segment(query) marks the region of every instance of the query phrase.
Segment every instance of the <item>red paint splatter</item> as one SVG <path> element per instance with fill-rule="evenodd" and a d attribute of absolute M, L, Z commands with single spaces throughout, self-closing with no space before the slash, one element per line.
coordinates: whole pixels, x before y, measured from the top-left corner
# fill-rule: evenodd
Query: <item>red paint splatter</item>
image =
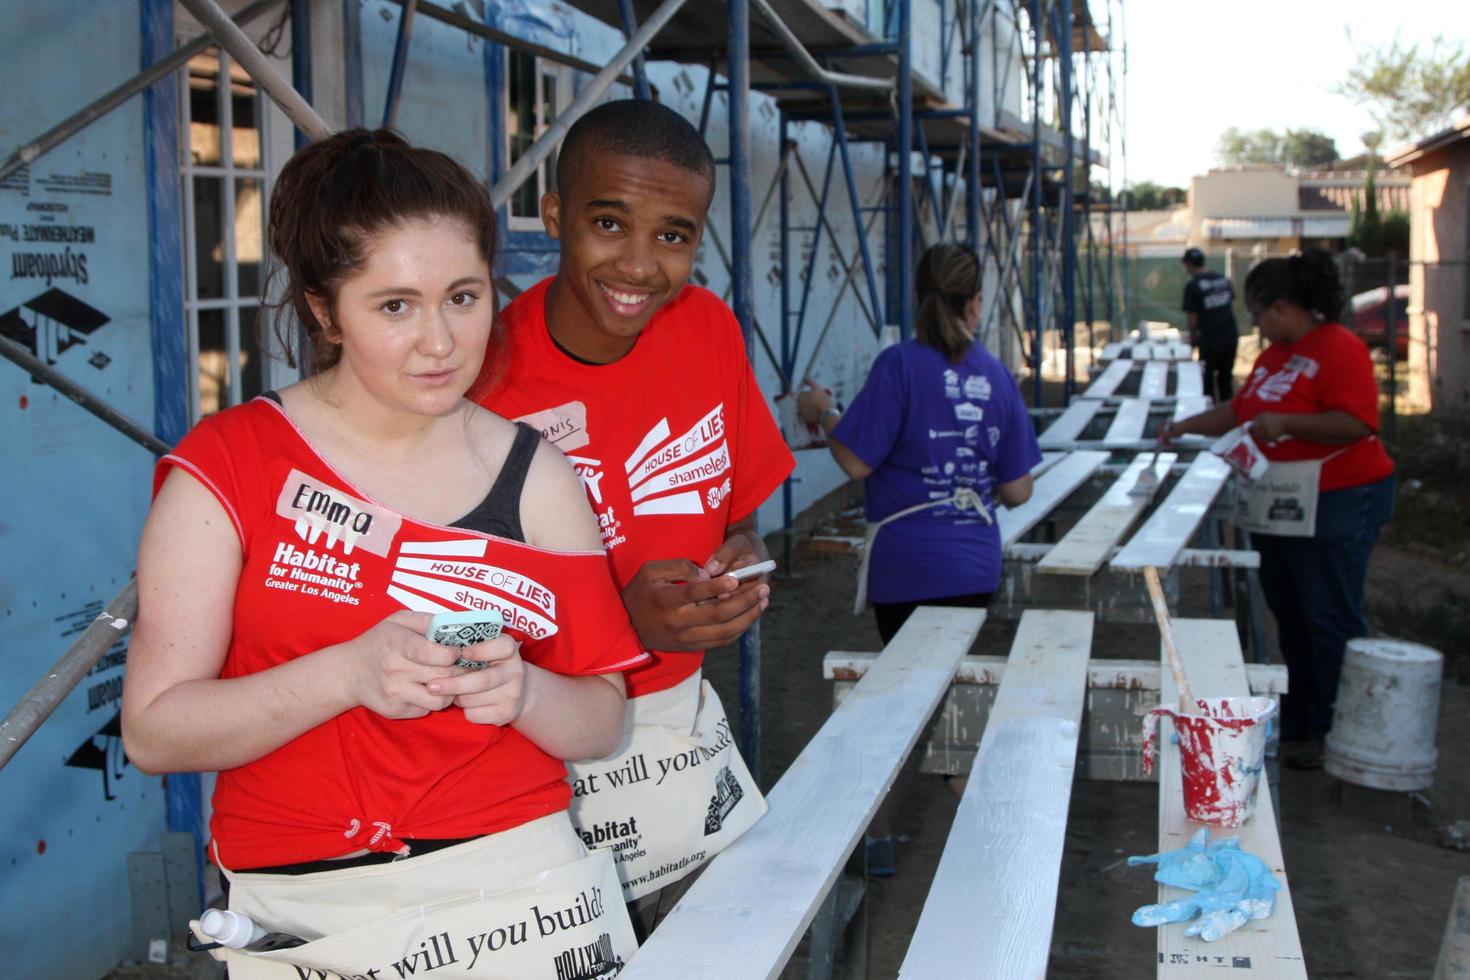
<path fill-rule="evenodd" d="M 1235 705 L 1224 699 L 1196 702 L 1201 713 L 1183 715 L 1167 708 L 1157 708 L 1146 717 L 1144 734 L 1145 772 L 1150 772 L 1155 743 L 1157 717 L 1162 714 L 1170 717 L 1179 742 L 1181 779 L 1186 812 L 1192 820 L 1229 826 L 1240 826 L 1248 819 L 1252 807 L 1264 749 L 1263 741 L 1254 745 L 1241 735 L 1264 722 L 1272 711 L 1268 701 L 1264 711 L 1259 699 Z M 1254 713 L 1237 715 L 1235 708 Z"/>
<path fill-rule="evenodd" d="M 36 850 L 38 855 L 42 855 L 46 852 L 47 844 L 43 838 L 37 841 Z"/>
<path fill-rule="evenodd" d="M 29 405 L 29 397 L 23 394 L 19 398 L 19 406 L 20 410 L 26 410 Z"/>

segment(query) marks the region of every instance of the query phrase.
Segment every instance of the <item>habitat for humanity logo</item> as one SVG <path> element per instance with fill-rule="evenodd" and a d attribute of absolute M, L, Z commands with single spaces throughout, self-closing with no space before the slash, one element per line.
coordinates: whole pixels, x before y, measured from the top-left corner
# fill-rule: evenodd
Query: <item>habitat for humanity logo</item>
<path fill-rule="evenodd" d="M 647 434 L 625 462 L 634 514 L 700 514 L 705 510 L 701 495 L 692 485 L 719 477 L 730 469 L 721 402 L 682 434 L 671 437 L 667 418 L 661 419 Z"/>

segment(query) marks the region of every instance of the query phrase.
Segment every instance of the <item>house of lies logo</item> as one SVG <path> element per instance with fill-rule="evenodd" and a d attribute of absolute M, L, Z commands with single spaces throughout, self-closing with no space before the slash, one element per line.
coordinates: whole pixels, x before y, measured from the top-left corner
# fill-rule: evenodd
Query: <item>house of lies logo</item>
<path fill-rule="evenodd" d="M 90 337 L 110 321 L 110 317 L 60 288 L 52 288 L 15 307 L 0 314 L 0 335 L 23 347 L 48 365 L 55 365 L 62 354 L 74 347 L 88 344 Z M 89 359 L 89 363 L 99 370 L 106 368 L 112 360 L 108 355 L 98 349 Z"/>

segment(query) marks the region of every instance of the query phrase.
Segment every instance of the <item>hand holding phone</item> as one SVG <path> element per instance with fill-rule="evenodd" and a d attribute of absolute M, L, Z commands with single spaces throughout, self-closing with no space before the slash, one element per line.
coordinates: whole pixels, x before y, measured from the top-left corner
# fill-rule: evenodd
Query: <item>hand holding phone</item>
<path fill-rule="evenodd" d="M 432 618 L 426 634 L 428 639 L 434 642 L 453 647 L 467 647 L 494 639 L 500 635 L 504 625 L 503 617 L 495 610 L 469 610 L 465 611 L 438 613 Z M 489 666 L 491 661 L 475 660 L 461 655 L 454 665 L 480 671 Z"/>

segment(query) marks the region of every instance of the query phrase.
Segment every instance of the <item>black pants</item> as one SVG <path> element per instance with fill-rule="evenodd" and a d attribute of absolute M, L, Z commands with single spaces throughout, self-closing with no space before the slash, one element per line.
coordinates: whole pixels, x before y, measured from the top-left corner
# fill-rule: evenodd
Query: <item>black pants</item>
<path fill-rule="evenodd" d="M 1203 339 L 1200 344 L 1200 358 L 1203 364 L 1204 386 L 1205 394 L 1211 397 L 1217 405 L 1233 398 L 1234 389 L 1232 373 L 1238 347 L 1238 338 L 1233 336 L 1227 339 L 1219 340 Z"/>
<path fill-rule="evenodd" d="M 885 647 L 890 641 L 919 605 L 983 608 L 988 607 L 993 593 L 975 593 L 969 594 L 897 603 L 872 603 L 881 639 Z"/>
<path fill-rule="evenodd" d="M 1252 544 L 1261 555 L 1260 578 L 1263 593 L 1277 623 L 1279 642 L 1288 671 L 1289 693 L 1281 699 L 1281 735 L 1288 739 L 1323 739 L 1330 729 L 1347 640 L 1370 634 L 1362 609 L 1367 570 L 1377 536 L 1392 514 L 1395 480 L 1392 475 L 1372 484 L 1320 493 L 1315 536 L 1306 539 L 1253 533 Z"/>

